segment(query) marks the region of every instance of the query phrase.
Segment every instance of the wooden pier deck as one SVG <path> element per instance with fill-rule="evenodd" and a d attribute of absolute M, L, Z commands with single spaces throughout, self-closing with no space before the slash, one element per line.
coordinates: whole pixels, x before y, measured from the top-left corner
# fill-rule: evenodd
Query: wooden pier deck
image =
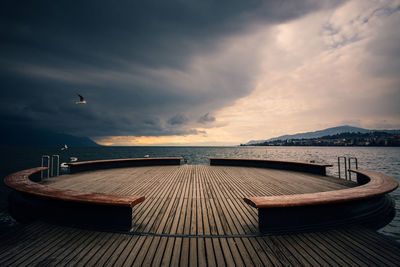
<path fill-rule="evenodd" d="M 0 237 L 0 266 L 72 265 L 103 266 L 150 266 L 273 266 L 325 265 L 341 266 L 345 265 L 374 266 L 399 266 L 400 258 L 400 244 L 386 238 L 372 230 L 359 227 L 352 227 L 305 233 L 265 235 L 259 234 L 257 210 L 243 202 L 243 197 L 266 195 L 282 195 L 328 191 L 352 187 L 357 184 L 324 176 L 287 171 L 256 168 L 197 165 L 182 165 L 178 166 L 154 166 L 91 171 L 51 178 L 43 182 L 48 186 L 65 189 L 128 195 L 146 195 L 146 200 L 133 208 L 133 226 L 130 232 L 103 232 L 37 222 L 21 227 L 12 233 L 3 233 Z"/>
<path fill-rule="evenodd" d="M 114 169 L 74 174 L 53 179 L 48 185 L 59 188 L 106 193 L 130 195 L 145 195 L 147 200 L 133 208 L 133 232 L 142 233 L 192 235 L 247 235 L 258 234 L 258 221 L 257 210 L 244 203 L 243 197 L 248 196 L 273 195 L 283 195 L 326 191 L 346 188 L 354 184 L 341 180 L 317 175 L 286 171 L 256 168 L 217 166 L 197 165 L 183 165 L 179 166 L 160 166 Z"/>

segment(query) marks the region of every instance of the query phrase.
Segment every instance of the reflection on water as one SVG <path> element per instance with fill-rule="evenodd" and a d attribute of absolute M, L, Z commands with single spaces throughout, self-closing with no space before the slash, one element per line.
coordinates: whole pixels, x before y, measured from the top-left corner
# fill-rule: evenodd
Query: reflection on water
<path fill-rule="evenodd" d="M 328 175 L 334 176 L 338 175 L 337 156 L 354 157 L 358 158 L 359 169 L 365 169 L 372 170 L 384 173 L 400 181 L 400 148 L 366 147 L 99 147 L 77 148 L 71 148 L 62 151 L 60 148 L 2 148 L 0 171 L 1 178 L 12 172 L 28 168 L 40 166 L 40 159 L 42 155 L 47 155 L 60 154 L 60 162 L 68 162 L 71 157 L 76 157 L 81 161 L 102 159 L 143 157 L 147 155 L 154 157 L 178 156 L 187 158 L 188 164 L 209 164 L 208 157 L 254 158 L 257 159 L 266 159 L 287 160 L 307 162 L 311 161 L 335 165 L 331 168 L 328 168 Z M 400 242 L 400 192 L 400 188 L 391 193 L 392 198 L 396 201 L 396 216 L 392 222 L 380 231 L 385 234 L 394 238 Z M 0 202 L 0 207 L 5 207 L 6 203 L 6 190 L 2 184 L 0 190 L 1 195 Z"/>

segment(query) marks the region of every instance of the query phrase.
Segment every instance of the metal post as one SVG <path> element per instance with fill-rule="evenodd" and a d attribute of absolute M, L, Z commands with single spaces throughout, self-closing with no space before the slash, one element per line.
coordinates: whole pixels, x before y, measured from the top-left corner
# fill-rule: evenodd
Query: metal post
<path fill-rule="evenodd" d="M 340 163 L 340 160 L 343 159 L 344 164 L 344 168 L 345 178 L 347 181 L 347 161 L 346 157 L 342 156 L 338 157 L 338 175 L 340 179 L 341 177 L 341 170 L 340 165 L 341 167 Z"/>
<path fill-rule="evenodd" d="M 353 160 L 355 164 L 355 168 L 358 169 L 358 159 L 355 157 L 349 157 L 348 160 L 349 171 L 348 169 L 349 177 L 349 179 L 352 180 L 351 175 L 352 173 L 350 172 L 351 166 L 351 164 L 352 160 Z"/>
<path fill-rule="evenodd" d="M 59 155 L 52 155 L 51 164 L 51 176 L 54 176 L 54 159 L 58 160 L 57 161 L 56 170 L 56 176 L 59 176 L 59 170 L 60 164 Z"/>
<path fill-rule="evenodd" d="M 47 169 L 47 177 L 48 179 L 50 175 L 50 156 L 46 155 L 42 155 L 41 162 L 41 167 L 48 167 L 49 169 Z M 44 178 L 43 171 L 41 171 L 41 179 L 43 179 Z M 47 166 L 44 166 L 44 162 L 46 158 L 47 160 Z"/>

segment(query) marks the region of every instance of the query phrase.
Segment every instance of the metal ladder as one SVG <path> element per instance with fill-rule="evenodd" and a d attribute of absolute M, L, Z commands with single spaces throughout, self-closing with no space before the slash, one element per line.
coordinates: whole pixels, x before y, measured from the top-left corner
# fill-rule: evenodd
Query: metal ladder
<path fill-rule="evenodd" d="M 358 169 L 358 159 L 355 157 L 349 157 L 348 160 L 348 166 L 349 170 L 348 170 L 349 175 L 349 179 L 352 180 L 352 176 L 351 178 L 352 172 L 350 170 L 351 168 L 352 170 L 351 164 L 352 160 L 355 164 L 355 169 Z"/>
<path fill-rule="evenodd" d="M 48 169 L 44 171 L 41 171 L 41 179 L 50 177 L 59 176 L 60 164 L 60 159 L 59 155 L 52 155 L 51 158 L 51 162 L 50 160 L 50 156 L 48 155 L 42 155 L 41 162 L 41 167 L 48 167 Z M 44 177 L 45 172 L 47 172 L 47 177 Z M 56 160 L 56 165 L 55 163 Z"/>
<path fill-rule="evenodd" d="M 352 179 L 352 172 L 350 171 L 352 163 L 352 161 L 355 165 L 355 168 L 358 169 L 358 159 L 355 157 L 349 157 L 348 159 L 344 156 L 339 156 L 338 159 L 338 175 L 340 179 L 341 177 L 341 162 L 345 163 L 344 164 L 344 171 L 345 179 L 351 181 Z"/>

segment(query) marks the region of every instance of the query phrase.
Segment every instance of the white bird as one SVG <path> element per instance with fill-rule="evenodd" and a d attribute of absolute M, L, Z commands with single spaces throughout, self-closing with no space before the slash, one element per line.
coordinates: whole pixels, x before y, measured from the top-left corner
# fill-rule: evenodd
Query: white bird
<path fill-rule="evenodd" d="M 75 162 L 79 159 L 76 157 L 70 157 L 70 161 L 73 162 Z"/>
<path fill-rule="evenodd" d="M 67 150 L 68 148 L 69 147 L 65 144 L 61 149 L 62 150 Z"/>
<path fill-rule="evenodd" d="M 150 156 L 149 155 L 145 155 L 144 158 L 149 158 Z"/>
<path fill-rule="evenodd" d="M 76 101 L 75 104 L 87 104 L 87 102 L 86 101 L 82 95 L 78 94 L 78 95 L 80 99 L 80 101 Z"/>
<path fill-rule="evenodd" d="M 64 163 L 61 163 L 61 168 L 68 168 L 69 167 L 67 163 L 66 162 L 62 162 Z"/>

